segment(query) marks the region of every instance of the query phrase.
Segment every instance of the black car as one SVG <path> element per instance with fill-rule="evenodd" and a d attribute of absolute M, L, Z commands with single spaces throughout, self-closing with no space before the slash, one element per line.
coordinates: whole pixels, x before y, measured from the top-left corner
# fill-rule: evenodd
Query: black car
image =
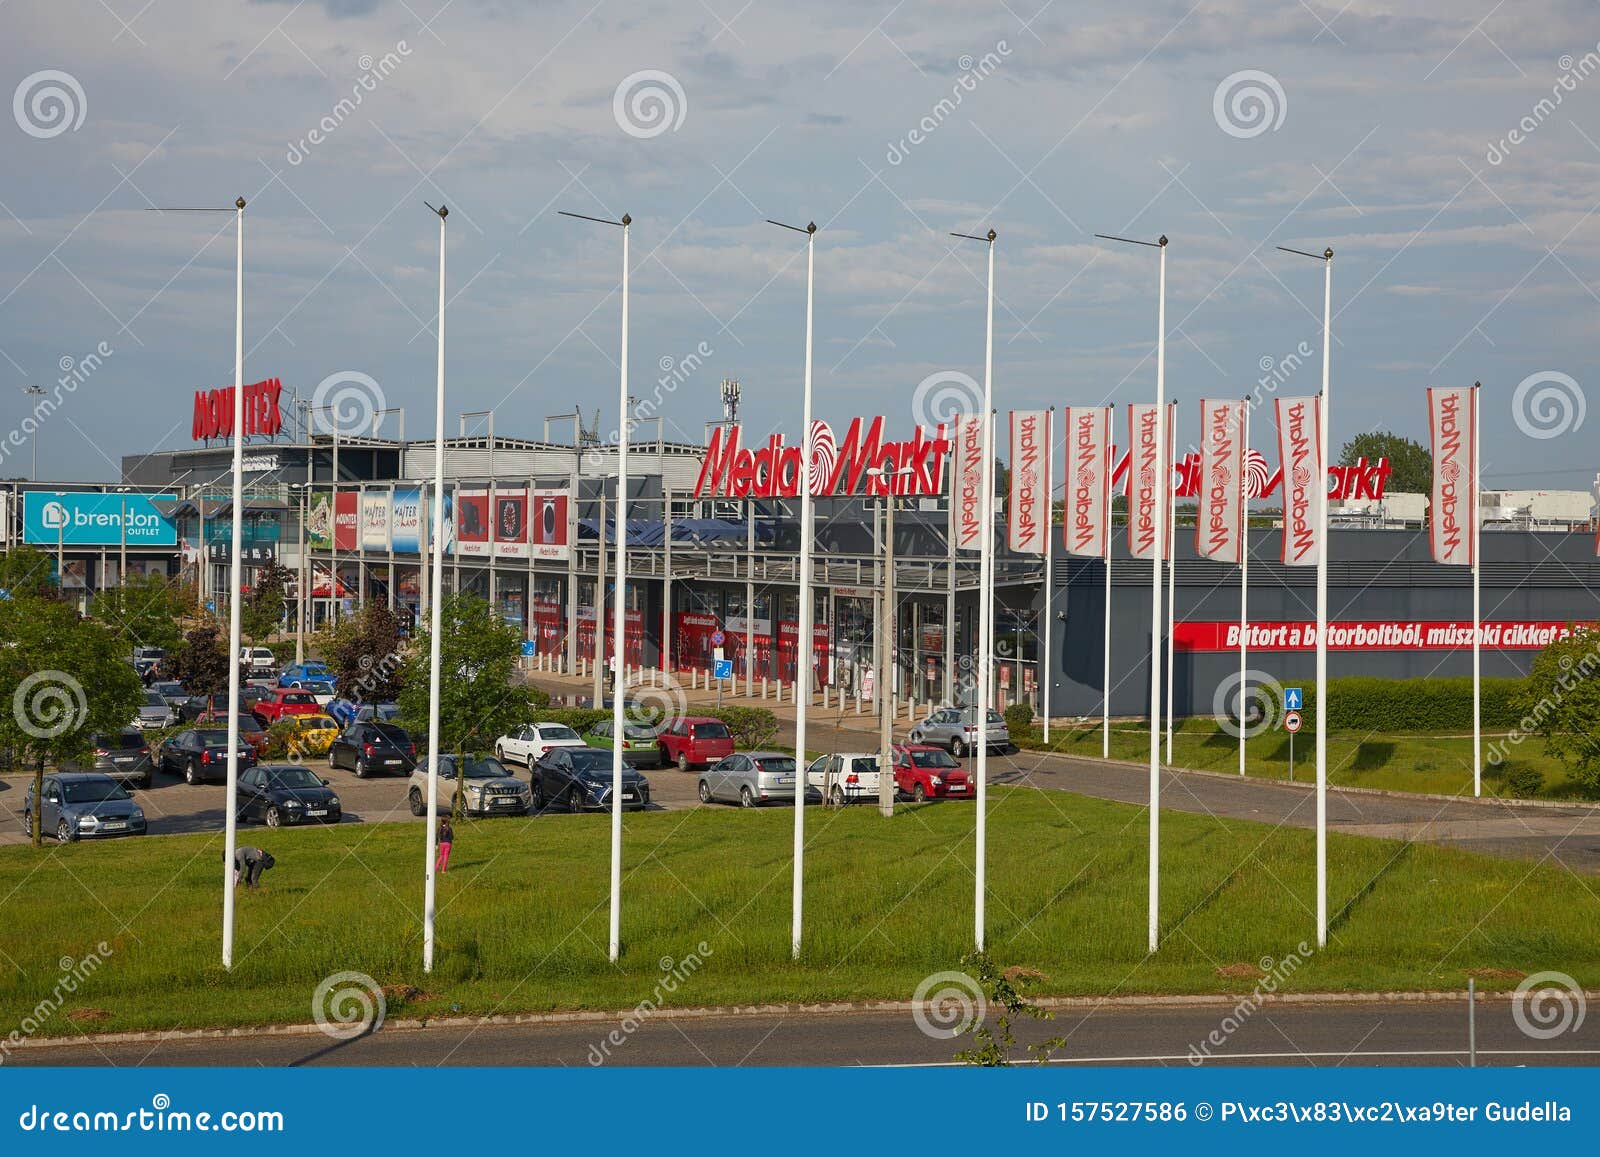
<path fill-rule="evenodd" d="M 338 824 L 342 821 L 341 801 L 324 780 L 302 766 L 287 764 L 253 766 L 240 774 L 238 792 L 238 819 L 242 822 L 259 820 L 272 827 L 304 823 Z"/>
<path fill-rule="evenodd" d="M 370 722 L 357 722 L 344 729 L 335 739 L 328 751 L 329 768 L 348 768 L 361 778 L 380 771 L 408 774 L 416 767 L 416 746 L 405 730 L 393 724 Z"/>
<path fill-rule="evenodd" d="M 229 706 L 229 694 L 224 691 L 207 696 L 203 695 L 191 696 L 177 706 L 176 710 L 181 722 L 194 723 L 204 715 L 213 714 L 226 718 Z M 270 696 L 270 691 L 264 687 L 242 684 L 240 690 L 240 709 L 247 714 L 252 713 L 255 704 Z"/>
<path fill-rule="evenodd" d="M 183 731 L 162 743 L 156 754 L 157 767 L 162 771 L 182 775 L 187 783 L 193 784 L 212 779 L 226 781 L 228 757 L 228 733 L 226 729 L 203 728 Z M 254 749 L 241 739 L 239 747 L 239 765 L 241 769 L 255 765 Z"/>
<path fill-rule="evenodd" d="M 587 747 L 556 747 L 548 750 L 531 769 L 534 809 L 539 812 L 550 806 L 559 806 L 571 812 L 610 808 L 613 782 L 613 752 Z M 625 810 L 641 810 L 648 806 L 650 797 L 648 780 L 634 769 L 624 766 L 622 774 L 622 803 Z"/>
<path fill-rule="evenodd" d="M 64 761 L 61 768 L 65 771 L 99 772 L 127 785 L 149 788 L 153 782 L 154 767 L 148 743 L 139 731 L 130 728 L 114 733 L 98 733 L 92 736 L 94 761 Z"/>

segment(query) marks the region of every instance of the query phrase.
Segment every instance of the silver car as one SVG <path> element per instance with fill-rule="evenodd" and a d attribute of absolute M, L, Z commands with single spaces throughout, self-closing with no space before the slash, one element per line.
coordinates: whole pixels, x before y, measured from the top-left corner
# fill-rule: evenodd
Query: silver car
<path fill-rule="evenodd" d="M 134 725 L 141 730 L 158 730 L 172 725 L 176 720 L 174 711 L 163 694 L 153 689 L 145 691 L 145 701 L 140 707 Z"/>
<path fill-rule="evenodd" d="M 704 770 L 699 777 L 698 793 L 701 801 L 707 803 L 717 800 L 737 802 L 744 807 L 756 807 L 769 802 L 794 803 L 797 765 L 793 756 L 781 752 L 759 751 L 727 756 Z M 821 802 L 821 792 L 815 789 L 808 789 L 808 802 Z"/>
<path fill-rule="evenodd" d="M 946 747 L 954 757 L 963 758 L 978 747 L 977 708 L 939 708 L 909 731 L 909 742 Z M 1003 716 L 997 711 L 989 710 L 984 734 L 990 750 L 1008 750 L 1011 742 L 1008 729 Z"/>

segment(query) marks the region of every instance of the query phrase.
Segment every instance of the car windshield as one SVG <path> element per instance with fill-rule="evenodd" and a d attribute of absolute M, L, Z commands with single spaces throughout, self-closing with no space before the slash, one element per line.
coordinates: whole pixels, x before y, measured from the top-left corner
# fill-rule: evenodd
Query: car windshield
<path fill-rule="evenodd" d="M 796 762 L 793 758 L 783 757 L 774 757 L 755 761 L 759 769 L 764 772 L 784 774 L 793 774 L 796 769 Z"/>
<path fill-rule="evenodd" d="M 497 760 L 492 757 L 483 757 L 465 760 L 464 779 L 480 779 L 503 778 L 509 774 L 503 765 Z"/>
<path fill-rule="evenodd" d="M 305 768 L 286 768 L 275 770 L 271 774 L 271 786 L 280 788 L 293 789 L 322 787 L 321 779 Z"/>
<path fill-rule="evenodd" d="M 167 705 L 165 698 L 160 692 L 151 689 L 146 692 L 145 699 L 145 705 L 165 709 Z"/>
<path fill-rule="evenodd" d="M 910 751 L 910 758 L 913 765 L 922 768 L 952 768 L 960 766 L 943 748 L 921 751 Z"/>
<path fill-rule="evenodd" d="M 330 717 L 323 715 L 300 716 L 297 723 L 298 730 L 305 732 L 320 730 L 335 729 L 337 725 Z"/>
<path fill-rule="evenodd" d="M 202 730 L 196 732 L 197 741 L 203 746 L 226 746 L 229 733 L 225 730 Z"/>
<path fill-rule="evenodd" d="M 291 705 L 315 705 L 315 698 L 311 694 L 299 692 L 284 695 L 282 701 L 283 703 Z"/>
<path fill-rule="evenodd" d="M 410 743 L 410 736 L 405 730 L 398 726 L 385 724 L 376 724 L 373 731 L 380 739 L 404 746 Z"/>
<path fill-rule="evenodd" d="M 92 803 L 113 800 L 122 800 L 131 798 L 125 790 L 112 780 L 88 780 L 63 782 L 62 787 L 65 803 Z"/>
<path fill-rule="evenodd" d="M 581 772 L 589 772 L 607 770 L 612 769 L 613 759 L 611 753 L 595 750 L 576 749 L 570 752 L 570 756 L 574 770 Z"/>
<path fill-rule="evenodd" d="M 580 738 L 572 729 L 563 725 L 546 725 L 539 725 L 542 736 L 547 740 L 575 741 Z"/>
<path fill-rule="evenodd" d="M 694 723 L 694 737 L 699 738 L 727 738 L 730 734 L 725 724 L 718 722 Z"/>
<path fill-rule="evenodd" d="M 625 725 L 624 733 L 627 740 L 653 740 L 657 734 L 655 728 L 645 725 Z"/>
<path fill-rule="evenodd" d="M 314 693 L 327 694 L 331 694 L 333 689 L 331 684 L 325 681 L 314 681 L 307 684 L 307 690 Z"/>
<path fill-rule="evenodd" d="M 303 675 L 315 678 L 326 678 L 331 677 L 331 669 L 324 665 L 320 664 L 306 664 L 302 669 Z"/>
<path fill-rule="evenodd" d="M 97 734 L 93 736 L 94 747 L 101 749 L 116 749 L 139 748 L 146 744 L 140 731 L 126 730 L 119 733 L 111 734 Z"/>
<path fill-rule="evenodd" d="M 242 733 L 253 733 L 262 731 L 260 723 L 253 716 L 247 715 L 239 715 L 237 719 L 238 730 Z"/>

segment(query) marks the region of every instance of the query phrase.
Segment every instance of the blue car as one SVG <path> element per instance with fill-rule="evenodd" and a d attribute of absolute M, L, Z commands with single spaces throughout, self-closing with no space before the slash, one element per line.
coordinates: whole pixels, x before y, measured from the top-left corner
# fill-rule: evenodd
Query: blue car
<path fill-rule="evenodd" d="M 125 789 L 108 775 L 94 772 L 63 773 L 46 776 L 43 781 L 43 803 L 40 809 L 41 829 L 63 843 L 88 838 L 146 834 L 146 820 L 142 810 Z M 22 807 L 25 830 L 31 831 L 34 802 L 31 786 Z"/>
<path fill-rule="evenodd" d="M 309 689 L 311 683 L 326 683 L 331 690 L 335 683 L 335 675 L 326 664 L 319 662 L 305 662 L 307 663 L 292 664 L 285 668 L 278 678 L 277 682 L 279 687 Z"/>
<path fill-rule="evenodd" d="M 370 722 L 391 723 L 398 718 L 399 712 L 398 706 L 393 702 L 365 703 L 349 699 L 337 698 L 327 704 L 325 710 L 343 727 L 348 727 L 357 722 Z"/>

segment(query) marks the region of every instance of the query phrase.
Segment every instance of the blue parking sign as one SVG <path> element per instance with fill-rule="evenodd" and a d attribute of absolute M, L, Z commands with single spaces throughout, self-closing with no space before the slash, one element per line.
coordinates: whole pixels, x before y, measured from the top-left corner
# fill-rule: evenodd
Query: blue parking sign
<path fill-rule="evenodd" d="M 714 660 L 713 671 L 713 677 L 718 680 L 730 680 L 733 675 L 733 663 L 731 659 Z"/>
<path fill-rule="evenodd" d="M 1300 711 L 1303 707 L 1303 689 L 1299 687 L 1284 687 L 1283 706 L 1286 711 Z"/>

